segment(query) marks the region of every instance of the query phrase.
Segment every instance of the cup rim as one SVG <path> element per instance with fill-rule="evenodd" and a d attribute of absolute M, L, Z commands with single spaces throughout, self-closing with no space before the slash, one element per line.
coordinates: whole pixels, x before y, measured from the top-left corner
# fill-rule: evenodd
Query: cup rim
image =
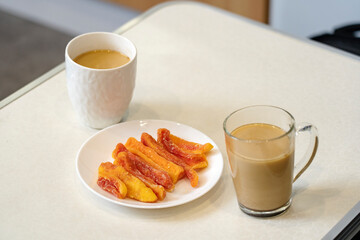
<path fill-rule="evenodd" d="M 284 137 L 294 130 L 295 126 L 295 119 L 291 113 L 284 109 L 276 106 L 270 105 L 252 105 L 250 106 L 244 107 L 236 110 L 229 114 L 225 119 L 223 123 L 223 127 L 225 134 L 234 139 L 237 140 L 249 143 L 261 143 L 275 141 Z M 257 140 L 251 139 L 252 140 L 246 139 L 244 139 L 233 136 L 227 129 L 226 126 L 228 119 L 236 113 L 243 110 L 251 108 L 256 108 L 259 107 L 265 107 L 277 109 L 282 111 L 288 115 L 291 119 L 291 125 L 288 131 L 287 131 L 283 134 L 277 137 L 273 138 Z"/>
<path fill-rule="evenodd" d="M 102 71 L 100 72 L 107 71 L 111 71 L 120 69 L 125 67 L 132 63 L 137 57 L 137 49 L 134 43 L 127 38 L 119 34 L 111 32 L 90 32 L 82 34 L 81 34 L 75 37 L 68 42 L 65 49 L 65 57 L 69 59 L 72 63 L 81 68 L 88 70 L 97 71 Z M 68 49 L 70 45 L 71 44 L 78 39 L 89 35 L 112 35 L 123 39 L 131 44 L 135 51 L 134 57 L 127 63 L 118 67 L 113 68 L 101 69 L 92 68 L 86 67 L 77 63 L 70 57 L 68 53 Z"/>

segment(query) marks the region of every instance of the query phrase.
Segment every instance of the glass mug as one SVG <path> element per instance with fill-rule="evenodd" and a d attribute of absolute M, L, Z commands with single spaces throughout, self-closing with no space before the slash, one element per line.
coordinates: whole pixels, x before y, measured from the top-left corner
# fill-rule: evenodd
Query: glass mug
<path fill-rule="evenodd" d="M 316 127 L 307 123 L 302 123 L 295 125 L 295 120 L 291 114 L 285 110 L 274 106 L 259 105 L 257 106 L 251 106 L 240 109 L 230 114 L 224 121 L 223 126 L 225 133 L 226 147 L 233 181 L 237 196 L 238 203 L 241 210 L 247 214 L 254 216 L 262 217 L 275 216 L 287 210 L 291 206 L 292 185 L 311 163 L 316 153 L 318 145 L 318 135 Z M 295 165 L 294 163 L 295 141 L 295 135 L 306 132 L 310 134 L 310 143 L 304 157 Z"/>

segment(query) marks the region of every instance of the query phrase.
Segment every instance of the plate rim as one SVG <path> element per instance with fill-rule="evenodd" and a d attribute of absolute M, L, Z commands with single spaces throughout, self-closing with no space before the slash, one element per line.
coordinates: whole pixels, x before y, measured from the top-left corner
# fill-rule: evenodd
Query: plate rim
<path fill-rule="evenodd" d="M 121 206 L 132 208 L 143 209 L 159 209 L 180 206 L 193 201 L 200 198 L 213 189 L 220 179 L 222 175 L 224 167 L 224 160 L 221 152 L 214 140 L 199 130 L 186 124 L 168 120 L 152 119 L 144 119 L 142 120 L 134 120 L 123 122 L 118 123 L 107 127 L 95 133 L 86 139 L 82 144 L 77 152 L 76 157 L 76 172 L 78 177 L 84 186 L 94 194 L 102 199 L 110 202 L 116 205 Z M 219 163 L 220 169 L 215 172 L 218 173 L 207 188 L 194 197 L 178 202 L 166 202 L 161 204 L 147 203 L 140 202 L 142 205 L 130 204 L 126 202 L 122 202 L 121 199 L 117 200 L 110 199 L 104 195 L 99 193 L 88 184 L 82 176 L 80 172 L 79 165 L 79 157 L 87 143 L 97 136 L 110 129 L 118 127 L 122 125 L 133 123 L 137 123 L 140 125 L 141 122 L 159 122 L 157 123 L 164 122 L 170 124 L 180 125 L 191 129 L 196 131 L 201 134 L 205 137 L 211 140 L 212 144 L 214 145 L 214 149 L 218 149 L 219 161 L 221 158 L 221 163 Z M 138 202 L 138 201 L 131 199 L 133 201 Z"/>

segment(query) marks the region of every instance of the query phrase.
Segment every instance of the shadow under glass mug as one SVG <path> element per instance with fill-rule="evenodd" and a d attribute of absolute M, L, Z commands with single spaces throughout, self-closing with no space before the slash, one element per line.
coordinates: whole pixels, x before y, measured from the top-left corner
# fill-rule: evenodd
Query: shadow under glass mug
<path fill-rule="evenodd" d="M 232 113 L 225 119 L 223 126 L 225 134 L 226 147 L 233 181 L 237 196 L 238 203 L 241 210 L 249 215 L 260 217 L 268 217 L 277 215 L 284 212 L 290 207 L 292 198 L 292 185 L 311 163 L 316 153 L 318 145 L 318 135 L 316 127 L 312 124 L 306 123 L 295 124 L 295 119 L 290 113 L 283 109 L 274 106 L 260 105 L 242 108 Z M 306 152 L 302 159 L 295 164 L 294 162 L 295 144 L 295 135 L 309 133 L 310 137 L 310 142 Z"/>

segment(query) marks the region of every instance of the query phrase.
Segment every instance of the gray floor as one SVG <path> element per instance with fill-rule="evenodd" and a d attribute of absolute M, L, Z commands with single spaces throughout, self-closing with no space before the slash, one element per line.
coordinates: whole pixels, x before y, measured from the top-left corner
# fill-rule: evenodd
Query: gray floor
<path fill-rule="evenodd" d="M 63 62 L 64 56 L 64 49 L 67 43 L 73 36 L 53 30 L 49 28 L 45 27 L 1 11 L 0 12 L 0 72 L 0 100 L 7 96 L 41 75 L 55 66 Z"/>
<path fill-rule="evenodd" d="M 66 44 L 72 37 L 82 33 L 94 31 L 113 31 L 125 23 L 138 15 L 140 13 L 100 0 L 30 0 L 0 0 L 0 101 L 9 95 L 64 61 L 64 52 Z"/>
<path fill-rule="evenodd" d="M 113 31 L 131 19 L 139 15 L 139 12 L 130 9 L 117 4 L 110 3 L 106 0 L 0 0 L 0 10 L 6 11 L 22 18 L 30 20 L 56 30 L 73 35 L 77 35 L 82 33 L 96 31 Z"/>

